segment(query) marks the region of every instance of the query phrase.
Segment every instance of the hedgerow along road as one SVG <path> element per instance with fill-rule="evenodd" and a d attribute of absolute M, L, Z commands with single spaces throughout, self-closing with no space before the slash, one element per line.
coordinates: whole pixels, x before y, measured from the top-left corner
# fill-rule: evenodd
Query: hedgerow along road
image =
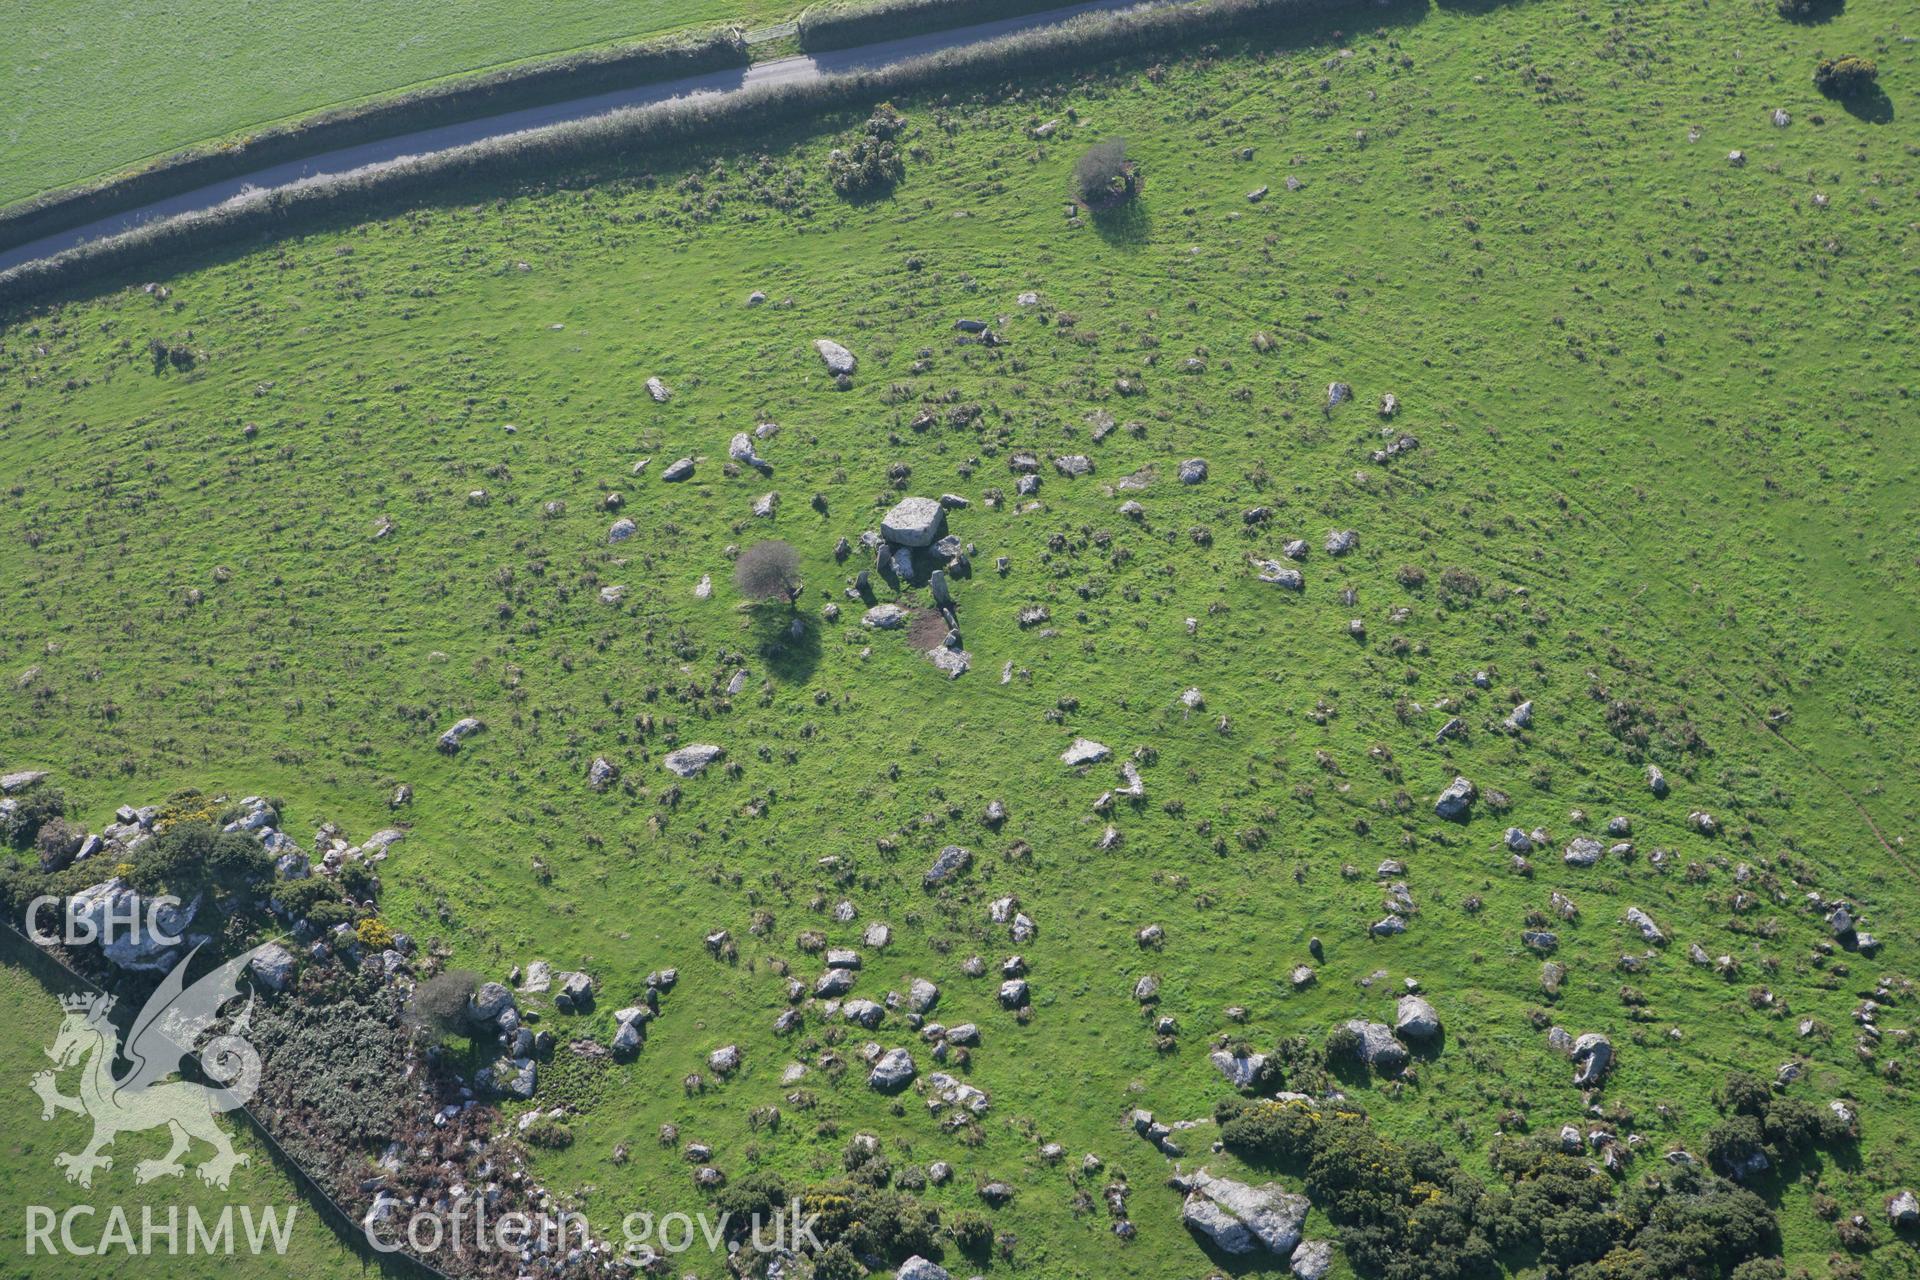
<path fill-rule="evenodd" d="M 736 93 L 764 87 L 821 80 L 839 74 L 869 70 L 1059 23 L 1087 13 L 1140 7 L 1140 0 L 1092 0 L 1022 16 L 829 52 L 790 56 L 745 67 L 682 77 L 389 137 L 275 165 L 124 211 L 0 252 L 0 271 L 56 255 L 89 242 L 127 232 L 170 217 L 212 209 L 239 196 L 330 179 L 391 162 L 430 155 L 552 125 L 575 122 L 677 99 Z M 1178 3 L 1182 0 L 1146 0 L 1150 3 Z"/>

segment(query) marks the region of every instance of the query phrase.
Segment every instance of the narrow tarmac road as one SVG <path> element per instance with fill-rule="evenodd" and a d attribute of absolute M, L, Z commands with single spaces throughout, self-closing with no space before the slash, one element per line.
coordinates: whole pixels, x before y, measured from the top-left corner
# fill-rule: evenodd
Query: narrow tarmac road
<path fill-rule="evenodd" d="M 400 135 L 273 166 L 161 200 L 0 252 L 0 271 L 57 254 L 87 242 L 125 232 L 171 216 L 211 208 L 247 191 L 280 187 L 311 178 L 339 175 L 377 163 L 441 152 L 480 141 L 674 99 L 731 93 L 762 86 L 817 80 L 837 74 L 875 68 L 1016 33 L 1053 25 L 1082 14 L 1133 7 L 1143 0 L 1092 0 L 1024 16 L 831 52 L 787 57 L 745 67 L 650 84 Z"/>

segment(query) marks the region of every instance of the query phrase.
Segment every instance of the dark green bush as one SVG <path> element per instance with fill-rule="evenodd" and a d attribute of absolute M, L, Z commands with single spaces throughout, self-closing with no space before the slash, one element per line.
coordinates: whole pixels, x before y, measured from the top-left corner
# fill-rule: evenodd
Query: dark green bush
<path fill-rule="evenodd" d="M 323 902 L 339 901 L 341 891 L 333 882 L 321 877 L 309 877 L 304 879 L 277 883 L 271 888 L 271 897 L 283 907 L 290 918 L 296 920 L 307 917 L 314 907 Z"/>
<path fill-rule="evenodd" d="M 1736 1114 L 1710 1128 L 1703 1138 L 1703 1149 L 1709 1163 L 1715 1170 L 1730 1176 L 1742 1171 L 1755 1156 L 1764 1154 L 1766 1145 L 1761 1120 L 1753 1115 Z"/>
<path fill-rule="evenodd" d="M 1877 82 L 1877 65 L 1872 59 L 1855 56 L 1844 56 L 1834 59 L 1823 59 L 1816 67 L 1813 77 L 1813 82 L 1817 90 L 1826 96 L 1843 99 L 1865 94 L 1873 89 Z"/>
<path fill-rule="evenodd" d="M 729 1216 L 730 1228 L 745 1234 L 756 1220 L 769 1224 L 788 1201 L 788 1188 L 778 1175 L 764 1170 L 751 1173 L 724 1188 L 713 1197 L 713 1208 L 718 1212 Z"/>
<path fill-rule="evenodd" d="M 814 1231 L 823 1242 L 843 1242 L 857 1255 L 870 1255 L 896 1262 L 912 1254 L 932 1254 L 940 1224 L 938 1211 L 907 1194 L 846 1182 L 838 1182 L 805 1191 L 800 1197 L 805 1210 L 820 1214 Z"/>
<path fill-rule="evenodd" d="M 1766 1083 L 1751 1073 L 1735 1071 L 1728 1074 L 1717 1099 L 1722 1108 L 1732 1113 L 1758 1116 L 1764 1115 L 1773 1099 L 1772 1091 Z"/>
<path fill-rule="evenodd" d="M 352 923 L 355 917 L 355 911 L 345 903 L 337 900 L 328 900 L 317 903 L 306 914 L 305 919 L 318 931 L 325 934 L 341 924 Z"/>
<path fill-rule="evenodd" d="M 1265 1102 L 1241 1107 L 1231 1117 L 1221 1118 L 1221 1138 L 1231 1150 L 1268 1161 L 1295 1163 L 1308 1160 L 1313 1151 L 1319 1125 L 1316 1108 L 1308 1104 L 1284 1102 Z"/>
<path fill-rule="evenodd" d="M 814 1256 L 812 1274 L 813 1280 L 863 1280 L 867 1273 L 850 1247 L 844 1241 L 833 1241 Z"/>
<path fill-rule="evenodd" d="M 455 1034 L 466 1029 L 468 1003 L 478 985 L 478 975 L 472 971 L 456 969 L 443 972 L 418 983 L 405 1005 L 404 1018 L 408 1025 L 421 1033 L 435 1037 Z"/>

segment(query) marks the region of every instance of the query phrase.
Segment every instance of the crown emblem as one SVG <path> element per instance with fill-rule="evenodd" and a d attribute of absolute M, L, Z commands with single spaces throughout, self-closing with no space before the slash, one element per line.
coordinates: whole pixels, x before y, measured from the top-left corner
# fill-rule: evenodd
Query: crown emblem
<path fill-rule="evenodd" d="M 78 993 L 60 996 L 60 1003 L 64 1011 L 71 1014 L 91 1014 L 97 1009 L 99 1013 L 104 1014 L 113 1008 L 115 997 L 108 995 L 94 995 L 86 993 Z"/>

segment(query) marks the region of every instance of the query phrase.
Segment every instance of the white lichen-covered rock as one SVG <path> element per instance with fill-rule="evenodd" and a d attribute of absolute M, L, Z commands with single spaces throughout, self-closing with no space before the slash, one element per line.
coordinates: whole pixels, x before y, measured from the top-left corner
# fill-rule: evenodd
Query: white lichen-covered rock
<path fill-rule="evenodd" d="M 888 1049 L 876 1062 L 869 1073 L 868 1085 L 877 1091 L 891 1093 L 903 1088 L 917 1075 L 917 1069 L 909 1052 L 903 1048 Z"/>
<path fill-rule="evenodd" d="M 685 779 L 697 776 L 724 754 L 723 748 L 709 744 L 693 744 L 669 753 L 663 760 L 663 768 Z"/>
<path fill-rule="evenodd" d="M 825 364 L 829 372 L 837 376 L 850 375 L 855 371 L 857 364 L 856 358 L 843 344 L 831 339 L 821 338 L 814 341 L 813 346 Z"/>
<path fill-rule="evenodd" d="M 1392 1029 L 1380 1023 L 1357 1019 L 1348 1021 L 1345 1026 L 1357 1036 L 1356 1055 L 1366 1065 L 1387 1075 L 1397 1074 L 1407 1063 L 1409 1056 L 1405 1047 L 1395 1038 Z"/>
<path fill-rule="evenodd" d="M 1471 805 L 1477 794 L 1474 784 L 1463 776 L 1457 776 L 1436 798 L 1435 815 L 1443 819 L 1462 822 L 1470 815 Z"/>
<path fill-rule="evenodd" d="M 1297 569 L 1274 560 L 1262 559 L 1255 559 L 1253 563 L 1258 579 L 1262 582 L 1279 586 L 1287 590 L 1299 591 L 1304 589 L 1304 578 L 1302 572 Z"/>
<path fill-rule="evenodd" d="M 944 1268 L 918 1255 L 913 1255 L 900 1265 L 896 1273 L 896 1280 L 950 1280 L 950 1273 Z"/>
<path fill-rule="evenodd" d="M 1305 1196 L 1290 1192 L 1275 1182 L 1256 1185 L 1215 1177 L 1202 1168 L 1190 1177 L 1191 1190 L 1182 1209 L 1183 1222 L 1208 1236 L 1225 1252 L 1243 1254 L 1261 1249 L 1289 1259 L 1300 1241 L 1303 1225 L 1311 1204 Z"/>
<path fill-rule="evenodd" d="M 482 721 L 474 717 L 466 717 L 459 720 L 442 733 L 438 741 L 439 748 L 444 752 L 451 753 L 458 750 L 465 740 L 485 727 Z"/>
<path fill-rule="evenodd" d="M 1070 766 L 1079 766 L 1097 763 L 1108 758 L 1111 753 L 1107 745 L 1085 738 L 1076 738 L 1061 756 L 1062 761 Z"/>
<path fill-rule="evenodd" d="M 1417 995 L 1406 995 L 1399 998 L 1394 1029 L 1402 1040 L 1422 1041 L 1429 1040 L 1440 1034 L 1442 1028 L 1439 1016 L 1429 1001 Z"/>
<path fill-rule="evenodd" d="M 895 546 L 919 548 L 932 546 L 946 531 L 945 508 L 936 499 L 910 496 L 895 504 L 882 518 L 880 532 L 882 539 Z"/>
<path fill-rule="evenodd" d="M 1293 1275 L 1300 1280 L 1322 1280 L 1331 1268 L 1334 1248 L 1330 1242 L 1318 1240 L 1303 1240 L 1296 1248 L 1291 1256 L 1290 1264 Z"/>
<path fill-rule="evenodd" d="M 151 906 L 117 877 L 81 890 L 68 901 L 68 919 L 80 934 L 90 933 L 110 962 L 123 969 L 151 971 L 170 967 L 199 907 L 200 899 L 176 906 L 159 902 Z"/>
<path fill-rule="evenodd" d="M 1235 1054 L 1223 1049 L 1214 1051 L 1210 1056 L 1211 1063 L 1235 1089 L 1249 1089 L 1259 1078 L 1267 1057 L 1261 1053 Z"/>
<path fill-rule="evenodd" d="M 286 990 L 293 980 L 295 965 L 294 956 L 284 947 L 277 943 L 268 943 L 256 949 L 249 958 L 248 965 L 254 980 L 268 989 L 277 992 Z"/>

